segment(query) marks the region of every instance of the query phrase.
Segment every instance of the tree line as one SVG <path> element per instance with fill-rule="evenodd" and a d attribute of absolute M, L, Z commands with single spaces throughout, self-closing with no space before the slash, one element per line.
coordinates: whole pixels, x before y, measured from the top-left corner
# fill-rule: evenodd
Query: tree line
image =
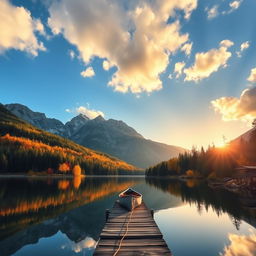
<path fill-rule="evenodd" d="M 220 178 L 232 176 L 235 168 L 242 165 L 256 165 L 256 131 L 252 131 L 250 138 L 246 140 L 242 138 L 232 142 L 232 141 L 224 147 L 220 148 L 214 146 L 210 146 L 206 149 L 202 148 L 199 150 L 194 148 L 190 151 L 181 154 L 177 157 L 160 163 L 154 166 L 147 169 L 145 174 L 148 176 L 172 176 L 181 175 L 201 177 L 208 178 Z"/>
<path fill-rule="evenodd" d="M 0 172 L 34 172 L 59 173 L 84 173 L 88 175 L 106 175 L 129 174 L 138 174 L 137 168 L 121 160 L 103 153 L 88 149 L 69 140 L 61 137 L 41 130 L 21 120 L 12 114 L 0 104 Z"/>

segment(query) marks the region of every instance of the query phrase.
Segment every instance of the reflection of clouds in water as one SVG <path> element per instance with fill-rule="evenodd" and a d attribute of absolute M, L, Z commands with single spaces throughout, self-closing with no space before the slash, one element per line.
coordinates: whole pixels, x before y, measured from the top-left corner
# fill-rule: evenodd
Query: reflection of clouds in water
<path fill-rule="evenodd" d="M 76 252 L 77 253 L 81 251 L 86 248 L 89 249 L 94 249 L 96 246 L 96 242 L 93 238 L 89 237 L 86 237 L 85 239 L 77 243 L 73 243 L 72 246 L 72 250 Z"/>
<path fill-rule="evenodd" d="M 223 253 L 220 253 L 220 256 L 255 256 L 256 254 L 256 233 L 252 231 L 251 230 L 251 234 L 247 236 L 245 235 L 229 234 L 228 237 L 230 241 L 230 245 L 229 246 L 225 246 L 224 251 Z"/>
<path fill-rule="evenodd" d="M 68 247 L 73 251 L 77 253 L 81 252 L 84 249 L 95 249 L 97 243 L 94 239 L 90 237 L 86 237 L 85 239 L 77 243 L 73 242 L 72 242 L 69 244 L 64 245 L 60 248 L 64 249 L 68 248 Z"/>

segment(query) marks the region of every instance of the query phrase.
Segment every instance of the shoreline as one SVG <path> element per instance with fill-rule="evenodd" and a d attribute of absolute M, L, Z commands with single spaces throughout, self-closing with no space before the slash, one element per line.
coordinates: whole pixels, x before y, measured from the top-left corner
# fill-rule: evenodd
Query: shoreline
<path fill-rule="evenodd" d="M 98 177 L 96 178 L 117 177 L 115 178 L 122 177 L 139 177 L 141 178 L 146 176 L 144 175 L 83 175 L 75 176 L 71 174 L 35 174 L 31 175 L 24 173 L 10 174 L 12 173 L 8 173 L 4 174 L 0 174 L 0 179 L 3 178 L 71 178 L 73 179 L 75 177 L 88 178 L 92 178 Z"/>

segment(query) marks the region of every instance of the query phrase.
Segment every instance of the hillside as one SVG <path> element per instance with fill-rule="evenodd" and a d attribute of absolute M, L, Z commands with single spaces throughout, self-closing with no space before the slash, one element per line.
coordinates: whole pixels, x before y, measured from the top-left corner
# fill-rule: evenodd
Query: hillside
<path fill-rule="evenodd" d="M 106 120 L 103 117 L 99 116 L 94 119 L 90 119 L 86 116 L 81 114 L 73 118 L 65 124 L 56 119 L 46 117 L 45 113 L 34 112 L 27 107 L 20 104 L 8 104 L 4 106 L 16 115 L 37 127 L 52 133 L 54 133 L 72 140 L 77 143 L 86 147 L 109 154 L 141 168 L 146 168 L 159 162 L 167 160 L 171 157 L 175 157 L 186 150 L 184 148 L 165 144 L 146 139 L 134 129 L 126 124 L 125 122 L 112 119 Z"/>
<path fill-rule="evenodd" d="M 66 173 L 76 165 L 80 166 L 83 172 L 87 174 L 112 174 L 123 173 L 127 171 L 130 173 L 136 169 L 135 167 L 109 155 L 92 150 L 79 145 L 69 140 L 42 130 L 20 119 L 11 113 L 2 105 L 0 105 L 0 171 L 18 172 L 37 171 L 44 171 L 53 172 L 60 171 Z M 63 168 L 59 168 L 61 164 Z"/>
<path fill-rule="evenodd" d="M 219 147 L 211 146 L 206 149 L 197 150 L 195 149 L 190 152 L 186 152 L 180 155 L 176 158 L 172 158 L 167 161 L 164 161 L 146 170 L 146 175 L 151 176 L 185 175 L 190 176 L 198 176 L 208 178 L 220 178 L 233 176 L 236 167 L 247 165 L 256 166 L 256 129 L 255 127 L 231 141 L 223 147 L 217 148 Z"/>

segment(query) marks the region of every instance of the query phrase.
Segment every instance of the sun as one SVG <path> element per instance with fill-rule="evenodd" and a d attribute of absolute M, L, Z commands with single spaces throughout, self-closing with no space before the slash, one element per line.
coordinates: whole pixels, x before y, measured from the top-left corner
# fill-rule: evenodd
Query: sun
<path fill-rule="evenodd" d="M 228 144 L 223 141 L 220 142 L 218 142 L 214 145 L 218 148 L 225 148 L 227 145 Z"/>

